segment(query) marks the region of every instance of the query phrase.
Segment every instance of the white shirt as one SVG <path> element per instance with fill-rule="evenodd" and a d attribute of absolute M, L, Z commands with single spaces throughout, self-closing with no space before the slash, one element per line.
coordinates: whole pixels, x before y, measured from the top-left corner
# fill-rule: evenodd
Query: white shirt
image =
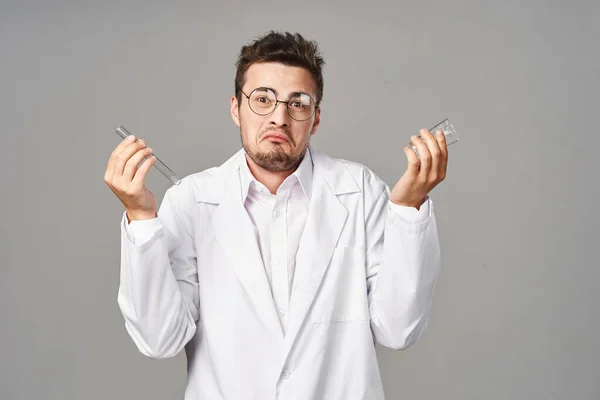
<path fill-rule="evenodd" d="M 313 162 L 308 148 L 305 156 L 296 170 L 283 181 L 275 194 L 271 194 L 269 190 L 253 176 L 246 161 L 242 163 L 239 174 L 243 203 L 253 224 L 262 259 L 282 328 L 285 335 L 287 324 L 290 298 L 296 264 L 296 255 L 308 214 L 312 188 Z M 133 220 L 127 227 L 132 241 L 140 243 L 147 241 L 157 228 L 158 218 L 147 220 Z M 389 207 L 408 223 L 418 223 L 424 221 L 429 214 L 429 203 L 425 200 L 419 210 L 415 208 L 400 206 L 389 201 Z"/>
<path fill-rule="evenodd" d="M 287 317 L 296 262 L 295 258 L 307 218 L 312 186 L 312 161 L 309 150 L 296 170 L 284 180 L 277 190 L 276 194 L 272 194 L 263 184 L 256 180 L 248 167 L 247 162 L 242 163 L 240 170 L 240 180 L 242 187 L 242 200 L 255 228 L 256 237 L 265 269 L 284 334 L 286 330 Z"/>

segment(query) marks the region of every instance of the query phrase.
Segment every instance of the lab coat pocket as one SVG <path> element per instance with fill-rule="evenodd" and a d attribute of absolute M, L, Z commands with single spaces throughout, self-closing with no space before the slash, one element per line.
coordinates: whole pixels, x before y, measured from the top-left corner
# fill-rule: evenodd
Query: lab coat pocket
<path fill-rule="evenodd" d="M 312 322 L 321 324 L 326 323 L 355 322 L 369 320 L 365 264 L 366 252 L 363 247 L 338 246 L 334 250 L 329 266 L 324 276 L 314 304 Z"/>

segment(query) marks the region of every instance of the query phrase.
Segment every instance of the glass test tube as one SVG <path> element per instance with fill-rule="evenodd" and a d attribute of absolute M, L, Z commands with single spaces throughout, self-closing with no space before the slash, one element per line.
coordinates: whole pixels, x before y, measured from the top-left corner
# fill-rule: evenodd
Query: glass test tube
<path fill-rule="evenodd" d="M 165 165 L 153 152 L 151 155 L 146 158 L 146 159 L 152 156 L 156 157 L 156 161 L 153 165 L 157 169 L 175 185 L 179 185 L 180 181 L 172 170 Z M 123 126 L 119 126 L 114 130 L 124 139 L 132 134 L 126 130 Z M 139 141 L 136 137 L 136 141 L 139 142 Z"/>
<path fill-rule="evenodd" d="M 435 131 L 442 130 L 445 136 L 447 147 L 454 143 L 456 143 L 459 139 L 458 135 L 455 129 L 446 117 L 446 119 L 429 129 L 430 133 L 435 134 Z M 410 141 L 409 144 L 413 148 L 418 158 L 419 156 L 416 146 L 413 145 Z M 417 137 L 422 140 L 420 133 Z"/>

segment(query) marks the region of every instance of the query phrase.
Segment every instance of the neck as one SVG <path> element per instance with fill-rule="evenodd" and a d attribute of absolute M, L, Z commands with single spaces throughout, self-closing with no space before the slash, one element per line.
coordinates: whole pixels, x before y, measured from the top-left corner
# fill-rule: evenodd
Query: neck
<path fill-rule="evenodd" d="M 297 168 L 292 169 L 287 171 L 271 171 L 264 168 L 255 163 L 248 155 L 245 156 L 249 169 L 253 176 L 269 190 L 271 194 L 276 194 L 279 187 L 287 177 L 291 175 Z"/>

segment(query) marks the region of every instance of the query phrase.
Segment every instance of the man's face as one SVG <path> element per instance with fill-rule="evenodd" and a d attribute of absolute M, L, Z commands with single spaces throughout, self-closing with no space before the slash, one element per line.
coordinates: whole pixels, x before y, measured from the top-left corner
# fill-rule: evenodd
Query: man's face
<path fill-rule="evenodd" d="M 304 156 L 312 134 L 316 133 L 320 120 L 320 109 L 316 110 L 313 116 L 305 121 L 298 121 L 292 118 L 288 112 L 285 103 L 278 103 L 274 111 L 267 115 L 258 115 L 250 109 L 247 98 L 242 92 L 241 103 L 232 95 L 230 109 L 233 120 L 239 126 L 243 148 L 254 163 L 267 170 L 277 172 L 288 171 L 296 168 Z M 249 67 L 246 73 L 246 80 L 242 89 L 245 94 L 251 96 L 251 92 L 257 88 L 269 88 L 277 95 L 277 100 L 288 101 L 293 93 L 307 93 L 316 102 L 316 83 L 310 72 L 303 68 L 286 66 L 278 63 L 255 63 Z"/>

